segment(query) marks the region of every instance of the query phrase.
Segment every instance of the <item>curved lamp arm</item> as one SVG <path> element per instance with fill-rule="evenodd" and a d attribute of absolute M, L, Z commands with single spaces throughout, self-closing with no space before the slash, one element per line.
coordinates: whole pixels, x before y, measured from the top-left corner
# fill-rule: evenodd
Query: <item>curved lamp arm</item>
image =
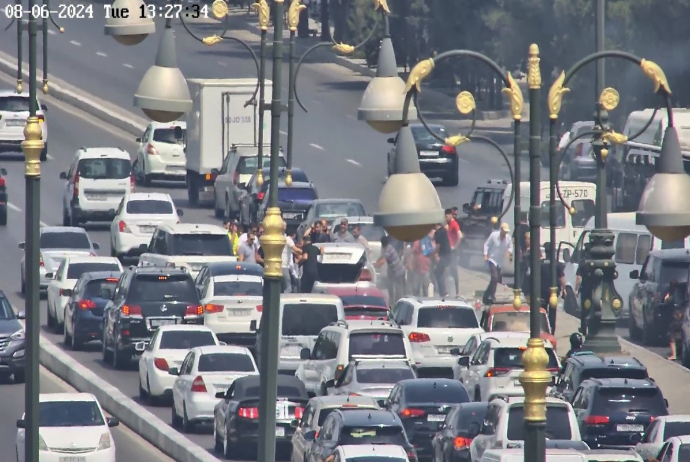
<path fill-rule="evenodd" d="M 515 184 L 514 177 L 513 168 L 505 151 L 501 147 L 500 145 L 490 138 L 479 135 L 474 135 L 469 139 L 485 142 L 494 147 L 502 156 L 508 168 L 510 177 L 511 183 Z M 515 188 L 511 188 L 510 198 L 504 208 L 498 216 L 491 217 L 491 223 L 495 225 L 499 222 L 502 217 L 508 212 L 514 200 Z"/>

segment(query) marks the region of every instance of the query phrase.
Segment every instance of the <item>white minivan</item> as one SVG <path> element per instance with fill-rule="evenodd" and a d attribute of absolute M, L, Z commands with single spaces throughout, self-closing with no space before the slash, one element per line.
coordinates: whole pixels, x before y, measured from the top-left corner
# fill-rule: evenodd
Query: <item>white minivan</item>
<path fill-rule="evenodd" d="M 571 216 L 557 197 L 556 221 L 557 225 L 555 245 L 563 241 L 575 245 L 589 219 L 595 215 L 596 185 L 592 183 L 571 181 L 559 181 L 559 187 L 564 199 L 570 206 L 575 208 L 575 214 Z M 542 244 L 550 241 L 550 185 L 548 181 L 541 181 L 540 186 L 540 198 L 542 214 L 540 240 Z M 530 182 L 520 182 L 520 210 L 528 214 L 530 203 Z M 514 215 L 515 201 L 501 220 L 509 225 L 511 230 L 515 230 Z M 506 256 L 502 269 L 504 275 L 513 275 L 514 268 Z M 504 193 L 503 203 L 506 204 L 510 197 L 512 189 L 512 184 L 508 184 Z"/>

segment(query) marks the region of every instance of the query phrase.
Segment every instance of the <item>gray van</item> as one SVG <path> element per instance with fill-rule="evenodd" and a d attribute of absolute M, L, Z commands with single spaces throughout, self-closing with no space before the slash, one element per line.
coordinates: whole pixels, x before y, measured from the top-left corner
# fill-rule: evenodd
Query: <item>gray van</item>
<path fill-rule="evenodd" d="M 303 347 L 311 350 L 319 334 L 323 328 L 337 321 L 345 320 L 345 314 L 342 300 L 335 294 L 280 294 L 280 320 L 279 359 L 278 370 L 279 374 L 293 375 L 300 364 L 304 361 L 299 358 Z M 264 329 L 260 328 L 257 337 L 257 359 L 261 359 L 261 336 Z M 259 364 L 260 371 L 263 365 Z"/>
<path fill-rule="evenodd" d="M 608 227 L 615 235 L 614 247 L 615 253 L 613 258 L 616 263 L 618 276 L 614 284 L 623 302 L 621 313 L 621 319 L 629 319 L 630 313 L 628 304 L 629 296 L 636 281 L 629 278 L 630 271 L 640 268 L 651 249 L 661 249 L 661 241 L 650 234 L 646 227 L 636 224 L 636 211 L 627 213 L 608 213 Z M 574 248 L 570 249 L 570 243 L 564 242 L 559 245 L 559 255 L 565 262 L 566 295 L 564 306 L 565 311 L 579 317 L 580 307 L 579 294 L 575 294 L 576 275 L 584 244 L 589 242 L 589 234 L 594 227 L 594 216 L 587 223 Z M 671 243 L 669 248 L 688 248 L 688 239 Z"/>

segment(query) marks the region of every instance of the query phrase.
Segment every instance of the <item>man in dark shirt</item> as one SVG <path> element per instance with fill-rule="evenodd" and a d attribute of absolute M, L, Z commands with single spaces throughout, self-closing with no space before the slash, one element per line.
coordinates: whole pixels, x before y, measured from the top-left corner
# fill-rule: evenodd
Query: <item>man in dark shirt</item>
<path fill-rule="evenodd" d="M 315 244 L 322 243 L 330 242 L 331 240 L 329 235 L 323 231 L 321 221 L 317 220 L 313 224 L 311 228 L 304 234 L 311 236 L 311 242 Z"/>
<path fill-rule="evenodd" d="M 435 246 L 433 254 L 435 257 L 434 275 L 436 280 L 436 295 L 440 297 L 444 297 L 448 296 L 446 284 L 446 271 L 449 267 L 451 262 L 451 248 L 447 231 L 442 224 L 437 224 L 435 233 L 434 234 L 434 242 Z"/>
<path fill-rule="evenodd" d="M 311 237 L 307 235 L 303 240 L 302 254 L 299 262 L 302 267 L 302 276 L 300 280 L 300 291 L 303 293 L 311 293 L 313 289 L 314 284 L 318 278 L 318 258 L 323 252 L 323 250 L 312 243 Z"/>
<path fill-rule="evenodd" d="M 555 333 L 557 307 L 551 307 L 549 302 L 551 291 L 551 251 L 552 247 L 550 242 L 543 243 L 544 253 L 544 257 L 541 261 L 541 272 L 540 305 L 547 310 L 552 333 Z M 561 296 L 565 285 L 564 264 L 557 262 L 556 268 L 557 274 L 557 295 Z"/>

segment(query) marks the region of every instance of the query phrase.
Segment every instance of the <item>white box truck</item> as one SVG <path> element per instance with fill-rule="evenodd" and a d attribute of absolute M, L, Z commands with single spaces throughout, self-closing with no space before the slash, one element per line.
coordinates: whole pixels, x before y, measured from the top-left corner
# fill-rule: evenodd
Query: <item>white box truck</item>
<path fill-rule="evenodd" d="M 193 104 L 192 111 L 186 115 L 187 122 L 186 141 L 186 181 L 190 205 L 195 207 L 201 204 L 212 204 L 214 200 L 214 184 L 216 175 L 212 173 L 213 169 L 220 170 L 224 160 L 231 149 L 257 151 L 259 139 L 259 115 L 258 104 L 245 104 L 252 98 L 257 84 L 257 79 L 251 78 L 240 79 L 187 79 Z M 267 157 L 270 153 L 270 137 L 271 115 L 269 110 L 264 113 L 263 134 L 263 152 Z M 265 107 L 269 108 L 272 91 L 272 81 L 265 80 Z"/>

